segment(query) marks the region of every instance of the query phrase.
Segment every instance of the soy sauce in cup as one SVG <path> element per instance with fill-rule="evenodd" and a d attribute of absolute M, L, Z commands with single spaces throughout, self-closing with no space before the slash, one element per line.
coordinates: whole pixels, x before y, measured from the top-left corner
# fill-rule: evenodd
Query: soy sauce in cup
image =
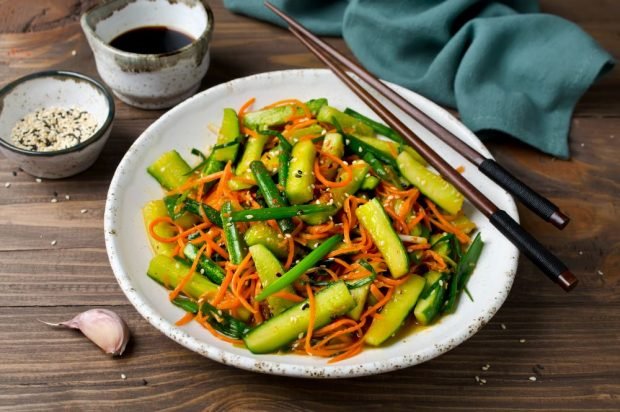
<path fill-rule="evenodd" d="M 186 34 L 171 28 L 164 26 L 145 26 L 130 30 L 119 35 L 110 41 L 110 46 L 123 51 L 140 54 L 164 54 L 173 52 L 186 46 L 192 43 L 195 39 Z"/>

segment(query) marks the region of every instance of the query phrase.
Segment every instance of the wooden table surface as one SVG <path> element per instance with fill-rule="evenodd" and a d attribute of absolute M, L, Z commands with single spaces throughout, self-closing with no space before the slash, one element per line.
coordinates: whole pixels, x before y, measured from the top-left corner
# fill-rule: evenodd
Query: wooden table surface
<path fill-rule="evenodd" d="M 161 409 L 210 410 L 296 410 L 329 408 L 387 410 L 416 408 L 420 410 L 620 410 L 620 200 L 620 74 L 617 68 L 588 91 L 575 110 L 570 140 L 572 161 L 560 161 L 513 142 L 489 142 L 491 151 L 505 167 L 555 201 L 574 219 L 562 233 L 541 222 L 528 211 L 520 208 L 522 224 L 563 259 L 580 279 L 580 286 L 568 295 L 543 277 L 529 261 L 522 259 L 510 297 L 492 321 L 471 339 L 445 355 L 421 365 L 383 375 L 336 381 L 306 380 L 256 374 L 225 366 L 186 350 L 151 327 L 128 302 L 115 281 L 105 251 L 102 223 L 106 190 L 117 165 L 129 146 L 162 112 L 137 110 L 117 101 L 117 115 L 112 134 L 100 158 L 91 169 L 73 178 L 39 183 L 0 156 L 0 408 L 8 410 L 79 409 L 157 410 Z M 27 73 L 54 68 L 71 69 L 97 76 L 93 58 L 78 24 L 80 14 L 95 1 L 63 0 L 0 1 L 0 80 L 4 84 Z M 212 1 L 216 20 L 211 67 L 203 83 L 204 88 L 249 74 L 287 68 L 320 67 L 319 63 L 283 30 L 227 12 L 219 1 Z M 66 319 L 91 307 L 109 307 L 123 316 L 132 330 L 132 341 L 125 355 L 117 360 L 103 355 L 78 333 L 47 328 L 36 319 Z M 575 21 L 616 57 L 620 56 L 620 3 L 613 0 L 543 0 L 542 9 Z M 344 51 L 343 41 L 333 39 L 332 43 Z M 487 380 L 483 386 L 475 381 L 476 375 Z"/>

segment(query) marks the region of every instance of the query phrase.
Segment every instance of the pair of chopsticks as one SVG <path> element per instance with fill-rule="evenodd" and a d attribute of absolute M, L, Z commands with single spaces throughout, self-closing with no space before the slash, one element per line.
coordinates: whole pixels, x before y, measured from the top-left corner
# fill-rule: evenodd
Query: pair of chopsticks
<path fill-rule="evenodd" d="M 569 291 L 577 285 L 578 281 L 565 264 L 541 244 L 504 211 L 500 209 L 423 141 L 340 67 L 338 62 L 377 90 L 386 98 L 478 167 L 481 171 L 518 198 L 523 203 L 543 218 L 561 229 L 569 222 L 568 217 L 561 212 L 557 206 L 528 187 L 491 159 L 485 157 L 463 142 L 457 137 L 388 87 L 367 71 L 344 56 L 314 35 L 294 19 L 266 1 L 264 5 L 287 22 L 289 31 L 326 65 L 342 81 L 387 124 L 406 139 L 420 155 L 448 181 L 456 187 L 475 207 L 481 211 L 498 230 L 546 274 L 552 280 L 561 286 L 565 291 Z"/>

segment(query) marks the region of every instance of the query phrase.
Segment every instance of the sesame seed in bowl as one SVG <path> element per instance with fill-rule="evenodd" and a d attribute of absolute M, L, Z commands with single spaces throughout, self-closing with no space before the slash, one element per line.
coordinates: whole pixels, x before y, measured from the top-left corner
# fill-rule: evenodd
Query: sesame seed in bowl
<path fill-rule="evenodd" d="M 84 171 L 95 162 L 109 136 L 115 109 L 113 99 L 109 91 L 98 81 L 79 73 L 64 71 L 48 71 L 27 75 L 5 86 L 0 92 L 0 152 L 11 161 L 31 175 L 52 179 L 68 177 Z"/>

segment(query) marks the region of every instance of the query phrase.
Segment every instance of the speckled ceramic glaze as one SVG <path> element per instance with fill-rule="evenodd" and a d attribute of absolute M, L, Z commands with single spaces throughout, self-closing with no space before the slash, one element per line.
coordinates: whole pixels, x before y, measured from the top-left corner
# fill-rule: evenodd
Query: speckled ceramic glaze
<path fill-rule="evenodd" d="M 194 322 L 182 327 L 175 326 L 174 322 L 183 316 L 183 311 L 169 303 L 166 291 L 145 275 L 151 254 L 140 210 L 147 201 L 162 197 L 163 193 L 157 182 L 146 173 L 146 167 L 166 151 L 176 149 L 187 159 L 191 159 L 190 151 L 193 147 L 205 149 L 215 142 L 215 136 L 208 132 L 207 124 L 220 122 L 224 107 L 238 108 L 251 97 L 256 97 L 256 108 L 284 98 L 310 99 L 327 96 L 330 104 L 338 108 L 350 107 L 362 113 L 377 117 L 327 70 L 294 70 L 261 74 L 228 82 L 198 94 L 165 114 L 142 134 L 128 151 L 114 175 L 107 198 L 105 213 L 105 235 L 108 254 L 114 272 L 120 286 L 137 310 L 155 327 L 182 345 L 219 362 L 258 372 L 304 377 L 333 378 L 376 374 L 421 363 L 450 350 L 477 332 L 499 309 L 511 288 L 517 265 L 518 251 L 477 211 L 467 202 L 463 208 L 480 228 L 485 247 L 468 287 L 476 301 L 461 299 L 455 314 L 443 318 L 438 324 L 409 335 L 386 347 L 366 349 L 357 356 L 335 364 L 328 364 L 325 358 L 285 354 L 255 355 L 214 338 L 210 333 Z M 457 154 L 412 120 L 405 120 L 408 125 L 454 166 L 465 165 L 464 175 L 493 201 L 517 220 L 518 215 L 512 198 Z M 476 137 L 449 113 L 421 96 L 399 87 L 389 85 L 486 157 L 491 155 Z"/>
<path fill-rule="evenodd" d="M 206 2 L 199 0 L 112 0 L 85 13 L 81 19 L 81 25 L 94 55 L 98 72 L 104 81 L 122 101 L 133 106 L 146 109 L 158 109 L 172 106 L 194 94 L 198 88 L 209 67 L 209 45 L 213 28 L 213 15 Z M 173 52 L 162 54 L 139 54 L 126 52 L 112 47 L 109 44 L 115 37 L 130 30 L 146 26 L 165 26 L 187 34 L 196 40 L 190 44 Z"/>
<path fill-rule="evenodd" d="M 109 136 L 114 115 L 114 102 L 110 92 L 100 83 L 82 74 L 64 71 L 46 71 L 32 74 L 21 78 L 5 86 L 0 92 L 0 151 L 4 156 L 30 174 L 35 176 L 53 179 L 67 177 L 82 172 L 95 162 Z M 62 150 L 46 152 L 35 152 L 14 146 L 11 140 L 11 132 L 16 123 L 31 112 L 48 107 L 70 108 L 75 107 L 84 109 L 93 115 L 98 124 L 97 130 L 92 137 L 72 147 Z"/>

